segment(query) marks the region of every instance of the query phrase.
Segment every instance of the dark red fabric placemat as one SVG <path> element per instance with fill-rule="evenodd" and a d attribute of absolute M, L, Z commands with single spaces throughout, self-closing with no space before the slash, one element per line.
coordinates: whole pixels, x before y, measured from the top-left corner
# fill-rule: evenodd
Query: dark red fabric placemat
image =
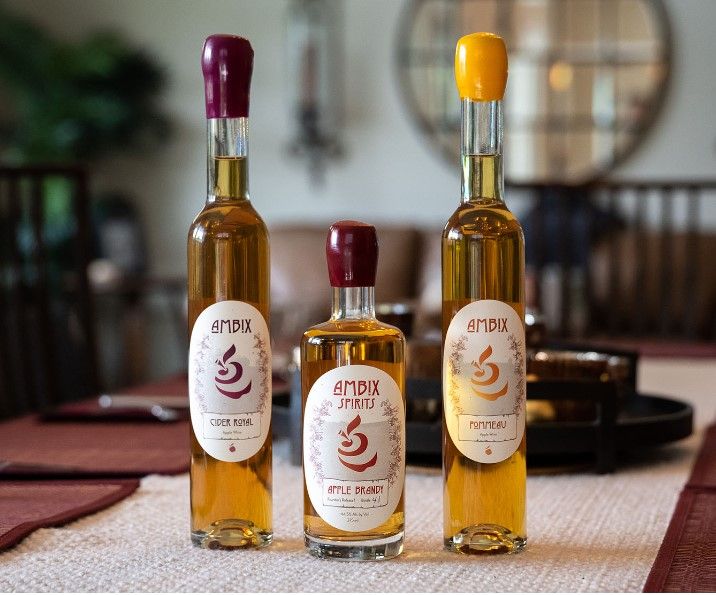
<path fill-rule="evenodd" d="M 713 544 L 716 543 L 716 425 L 712 425 L 708 429 L 695 463 L 690 478 L 680 496 L 665 536 L 644 587 L 644 592 L 716 592 L 716 551 Z"/>
<path fill-rule="evenodd" d="M 189 470 L 189 421 L 149 422 L 145 420 L 126 420 L 113 423 L 93 420 L 47 421 L 38 416 L 27 417 L 0 423 L 0 464 L 4 465 L 5 473 L 0 467 L 0 477 L 10 475 L 30 478 L 33 474 L 33 465 L 40 466 L 34 473 L 35 477 L 138 477 L 150 474 L 179 474 Z M 186 375 L 180 375 L 155 383 L 133 388 L 130 394 L 153 395 L 174 395 L 186 397 L 187 392 Z M 8 469 L 21 468 L 20 473 L 7 473 Z"/>
<path fill-rule="evenodd" d="M 705 437 L 699 453 L 696 460 L 689 480 L 686 487 L 696 489 L 700 488 L 716 490 L 716 423 L 707 429 Z"/>
<path fill-rule="evenodd" d="M 123 479 L 119 480 L 66 480 L 24 481 L 0 481 L 0 550 L 14 545 L 36 529 L 64 524 L 83 516 L 103 509 L 119 501 L 133 493 L 139 486 L 139 479 Z"/>

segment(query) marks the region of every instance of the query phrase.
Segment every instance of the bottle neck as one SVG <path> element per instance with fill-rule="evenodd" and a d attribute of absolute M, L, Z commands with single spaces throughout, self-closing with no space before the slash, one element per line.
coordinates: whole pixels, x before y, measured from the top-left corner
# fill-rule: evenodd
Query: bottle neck
<path fill-rule="evenodd" d="M 248 117 L 239 118 L 214 118 L 207 120 L 207 203 L 234 200 L 249 200 L 248 173 Z"/>
<path fill-rule="evenodd" d="M 370 319 L 375 318 L 375 306 L 374 287 L 333 287 L 332 314 L 332 320 L 347 319 Z"/>
<path fill-rule="evenodd" d="M 475 101 L 463 98 L 462 105 L 461 152 L 462 170 L 462 202 L 502 202 L 504 193 L 504 181 L 502 152 L 503 130 L 502 101 Z"/>

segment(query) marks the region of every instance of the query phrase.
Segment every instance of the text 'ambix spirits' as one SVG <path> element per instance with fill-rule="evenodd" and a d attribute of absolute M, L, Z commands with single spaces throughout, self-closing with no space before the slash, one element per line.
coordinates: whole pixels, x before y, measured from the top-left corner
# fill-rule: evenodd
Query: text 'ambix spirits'
<path fill-rule="evenodd" d="M 205 81 L 208 142 L 208 193 L 206 204 L 191 226 L 188 239 L 188 310 L 190 334 L 189 385 L 191 420 L 191 538 L 195 544 L 209 548 L 239 548 L 264 546 L 272 541 L 271 358 L 269 332 L 269 241 L 266 226 L 249 201 L 248 182 L 248 116 L 250 81 L 253 67 L 253 49 L 245 38 L 214 34 L 205 41 L 202 66 Z"/>
<path fill-rule="evenodd" d="M 326 248 L 330 281 L 333 288 L 333 312 L 330 320 L 308 330 L 304 335 L 301 347 L 301 369 L 303 412 L 304 518 L 305 543 L 311 553 L 319 557 L 363 559 L 387 559 L 402 553 L 404 533 L 405 424 L 405 340 L 400 330 L 376 320 L 374 290 L 378 252 L 375 227 L 357 221 L 341 221 L 330 227 Z"/>
<path fill-rule="evenodd" d="M 464 553 L 494 553 L 519 551 L 526 543 L 525 514 L 526 475 L 525 430 L 524 240 L 521 226 L 503 202 L 502 101 L 507 79 L 507 55 L 503 39 L 490 33 L 474 33 L 458 40 L 455 62 L 455 76 L 462 103 L 462 202 L 446 225 L 442 237 L 443 347 L 443 401 L 444 544 L 448 549 Z"/>

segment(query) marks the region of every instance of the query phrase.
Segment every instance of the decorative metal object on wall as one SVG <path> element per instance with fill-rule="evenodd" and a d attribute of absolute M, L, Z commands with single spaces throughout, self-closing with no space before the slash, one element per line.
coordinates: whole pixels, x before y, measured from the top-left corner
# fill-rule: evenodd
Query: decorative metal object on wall
<path fill-rule="evenodd" d="M 670 68 L 671 40 L 667 15 L 661 0 L 408 0 L 400 20 L 397 59 L 401 89 L 414 119 L 432 143 L 452 164 L 459 159 L 460 106 L 453 78 L 454 47 L 458 37 L 473 31 L 493 31 L 505 37 L 509 52 L 510 72 L 505 102 L 506 145 L 506 177 L 513 182 L 552 181 L 582 183 L 602 176 L 636 150 L 654 121 L 665 96 Z"/>
<path fill-rule="evenodd" d="M 288 28 L 287 35 L 289 96 L 294 130 L 289 148 L 291 154 L 307 160 L 311 177 L 315 183 L 321 183 L 328 161 L 342 155 L 341 134 L 343 119 L 343 17 L 342 2 L 335 0 L 292 0 L 288 13 Z"/>

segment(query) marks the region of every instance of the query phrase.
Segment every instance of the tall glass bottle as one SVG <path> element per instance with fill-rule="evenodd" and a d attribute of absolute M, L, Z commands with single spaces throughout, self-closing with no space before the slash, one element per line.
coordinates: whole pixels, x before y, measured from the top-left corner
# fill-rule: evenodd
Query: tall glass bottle
<path fill-rule="evenodd" d="M 375 227 L 354 221 L 339 221 L 330 228 L 326 247 L 330 281 L 333 288 L 333 311 L 330 320 L 306 330 L 301 345 L 301 369 L 303 404 L 304 520 L 305 543 L 310 552 L 317 557 L 371 560 L 392 558 L 402 552 L 404 531 L 405 407 L 405 340 L 400 330 L 375 319 L 374 290 L 378 248 Z"/>
<path fill-rule="evenodd" d="M 474 33 L 458 40 L 455 62 L 456 83 L 462 102 L 462 202 L 446 224 L 442 237 L 443 347 L 443 404 L 444 544 L 447 549 L 463 553 L 495 553 L 520 551 L 526 543 L 525 516 L 526 475 L 525 438 L 524 236 L 520 225 L 503 201 L 502 100 L 507 78 L 507 55 L 503 39 L 490 33 Z"/>
<path fill-rule="evenodd" d="M 190 333 L 189 384 L 191 419 L 191 538 L 194 544 L 211 549 L 257 547 L 269 544 L 272 538 L 271 354 L 269 336 L 269 241 L 266 226 L 251 204 L 248 189 L 248 110 L 253 51 L 246 38 L 214 34 L 205 41 L 202 64 L 205 81 L 208 141 L 208 201 L 191 226 L 188 238 L 188 312 Z"/>

